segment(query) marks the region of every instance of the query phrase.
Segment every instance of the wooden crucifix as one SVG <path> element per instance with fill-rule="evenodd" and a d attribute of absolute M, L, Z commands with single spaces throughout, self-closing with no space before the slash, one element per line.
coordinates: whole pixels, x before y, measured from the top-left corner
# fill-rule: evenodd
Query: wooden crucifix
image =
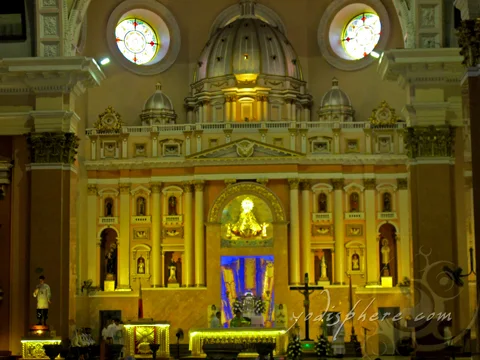
<path fill-rule="evenodd" d="M 324 290 L 324 288 L 320 286 L 309 286 L 309 278 L 308 273 L 305 273 L 304 282 L 304 286 L 296 286 L 290 287 L 290 290 L 298 290 L 304 297 L 304 305 L 305 327 L 305 339 L 302 341 L 313 341 L 309 337 L 309 311 L 310 301 L 309 297 L 314 291 L 319 290 Z"/>

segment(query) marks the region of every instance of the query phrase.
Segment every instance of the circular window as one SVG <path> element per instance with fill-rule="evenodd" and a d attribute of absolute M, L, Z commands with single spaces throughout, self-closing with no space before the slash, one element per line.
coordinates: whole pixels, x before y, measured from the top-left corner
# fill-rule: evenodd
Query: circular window
<path fill-rule="evenodd" d="M 117 45 L 125 58 L 138 65 L 142 65 L 151 61 L 155 56 L 158 50 L 159 46 L 158 38 L 153 28 L 148 24 L 142 20 L 133 18 L 134 19 L 123 20 L 117 27 L 115 32 Z"/>
<path fill-rule="evenodd" d="M 124 67 L 134 73 L 141 75 L 155 75 L 167 70 L 175 61 L 179 53 L 181 43 L 180 30 L 172 13 L 164 6 L 156 1 L 142 0 L 127 0 L 120 3 L 110 16 L 107 26 L 107 41 L 113 57 Z"/>
<path fill-rule="evenodd" d="M 379 41 L 381 33 L 381 24 L 380 19 L 376 14 L 370 13 L 363 13 L 353 18 L 346 26 L 343 32 L 342 39 L 342 43 L 346 53 L 356 60 L 360 59 L 367 56 L 372 52 Z"/>
<path fill-rule="evenodd" d="M 383 51 L 389 38 L 390 26 L 388 13 L 380 0 L 365 0 L 360 3 L 349 0 L 336 0 L 328 6 L 321 19 L 317 34 L 318 43 L 323 56 L 328 63 L 341 70 L 351 71 L 363 69 L 377 60 L 378 55 Z"/>

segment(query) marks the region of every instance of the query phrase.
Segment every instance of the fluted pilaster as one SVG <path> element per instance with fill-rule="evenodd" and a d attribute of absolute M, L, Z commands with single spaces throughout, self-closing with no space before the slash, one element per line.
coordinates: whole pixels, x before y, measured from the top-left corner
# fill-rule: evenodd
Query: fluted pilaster
<path fill-rule="evenodd" d="M 311 184 L 308 180 L 304 180 L 299 184 L 301 185 L 302 199 L 301 223 L 302 229 L 301 247 L 302 249 L 302 274 L 309 273 L 309 279 L 313 282 L 315 282 L 315 272 L 311 273 L 311 229 L 311 213 L 310 209 L 311 205 Z"/>
<path fill-rule="evenodd" d="M 117 257 L 118 255 L 118 271 L 117 288 L 122 289 L 130 289 L 130 277 L 129 279 L 130 261 L 129 251 L 130 245 L 130 184 L 121 184 L 120 187 L 120 240 L 118 243 Z"/>
<path fill-rule="evenodd" d="M 195 181 L 194 185 L 195 191 L 195 262 L 195 286 L 206 286 L 205 275 L 205 257 L 204 212 L 204 181 Z"/>
<path fill-rule="evenodd" d="M 161 221 L 160 195 L 161 191 L 161 183 L 155 183 L 151 185 L 152 197 L 152 202 L 151 206 L 152 210 L 152 266 L 152 287 L 162 287 L 164 282 L 162 274 L 163 270 L 160 257 L 161 251 L 161 231 L 160 227 Z"/>
<path fill-rule="evenodd" d="M 300 284 L 300 238 L 299 215 L 299 179 L 289 179 L 290 193 L 290 231 L 289 254 L 290 280 L 290 284 Z"/>
<path fill-rule="evenodd" d="M 335 239 L 334 250 L 334 261 L 335 265 L 334 278 L 336 284 L 344 284 L 345 262 L 345 255 L 344 232 L 344 216 L 343 197 L 344 179 L 336 179 L 331 182 L 334 188 L 334 235 Z"/>
<path fill-rule="evenodd" d="M 185 286 L 193 286 L 194 279 L 193 274 L 193 235 L 192 202 L 193 202 L 192 195 L 192 185 L 189 181 L 183 184 L 184 194 L 184 200 L 185 204 L 184 211 L 184 260 L 183 265 L 185 282 L 184 283 Z"/>

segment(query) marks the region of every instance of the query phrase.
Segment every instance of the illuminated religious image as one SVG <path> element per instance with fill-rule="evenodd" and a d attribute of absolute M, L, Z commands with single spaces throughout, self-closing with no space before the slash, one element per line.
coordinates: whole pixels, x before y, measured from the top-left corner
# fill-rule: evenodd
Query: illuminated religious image
<path fill-rule="evenodd" d="M 117 25 L 115 33 L 117 45 L 124 57 L 133 63 L 140 65 L 148 64 L 157 54 L 159 47 L 159 43 L 157 35 L 154 30 L 150 25 L 139 19 L 125 19 Z"/>
<path fill-rule="evenodd" d="M 238 245 L 242 243 L 251 246 L 258 240 L 266 240 L 271 238 L 272 230 L 271 231 L 272 214 L 270 209 L 264 201 L 253 195 L 248 196 L 239 196 L 230 201 L 224 209 L 222 219 L 222 227 L 223 239 L 234 242 Z"/>
<path fill-rule="evenodd" d="M 363 13 L 356 16 L 351 20 L 349 21 L 344 30 L 342 36 L 342 44 L 347 54 L 354 59 L 360 59 L 370 54 L 374 49 L 378 43 L 381 35 L 381 23 L 380 19 L 376 14 L 370 13 Z"/>

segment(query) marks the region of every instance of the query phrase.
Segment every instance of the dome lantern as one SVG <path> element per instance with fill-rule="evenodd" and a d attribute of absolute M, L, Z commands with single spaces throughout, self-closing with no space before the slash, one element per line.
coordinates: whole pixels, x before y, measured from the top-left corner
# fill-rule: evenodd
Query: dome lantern
<path fill-rule="evenodd" d="M 339 88 L 339 81 L 334 77 L 332 80 L 332 87 L 322 98 L 320 107 L 318 113 L 320 121 L 337 122 L 349 122 L 354 121 L 354 110 L 352 106 L 351 101 L 347 94 Z"/>
<path fill-rule="evenodd" d="M 170 99 L 166 94 L 162 92 L 162 86 L 159 81 L 156 85 L 156 90 L 153 95 L 149 97 L 145 103 L 144 107 L 140 116 L 143 126 L 161 125 L 162 124 L 175 123 L 176 118 L 177 116 L 174 109 L 173 105 Z"/>
<path fill-rule="evenodd" d="M 252 0 L 241 0 L 240 4 L 241 8 L 241 17 L 243 18 L 248 17 L 255 18 L 255 2 Z"/>

